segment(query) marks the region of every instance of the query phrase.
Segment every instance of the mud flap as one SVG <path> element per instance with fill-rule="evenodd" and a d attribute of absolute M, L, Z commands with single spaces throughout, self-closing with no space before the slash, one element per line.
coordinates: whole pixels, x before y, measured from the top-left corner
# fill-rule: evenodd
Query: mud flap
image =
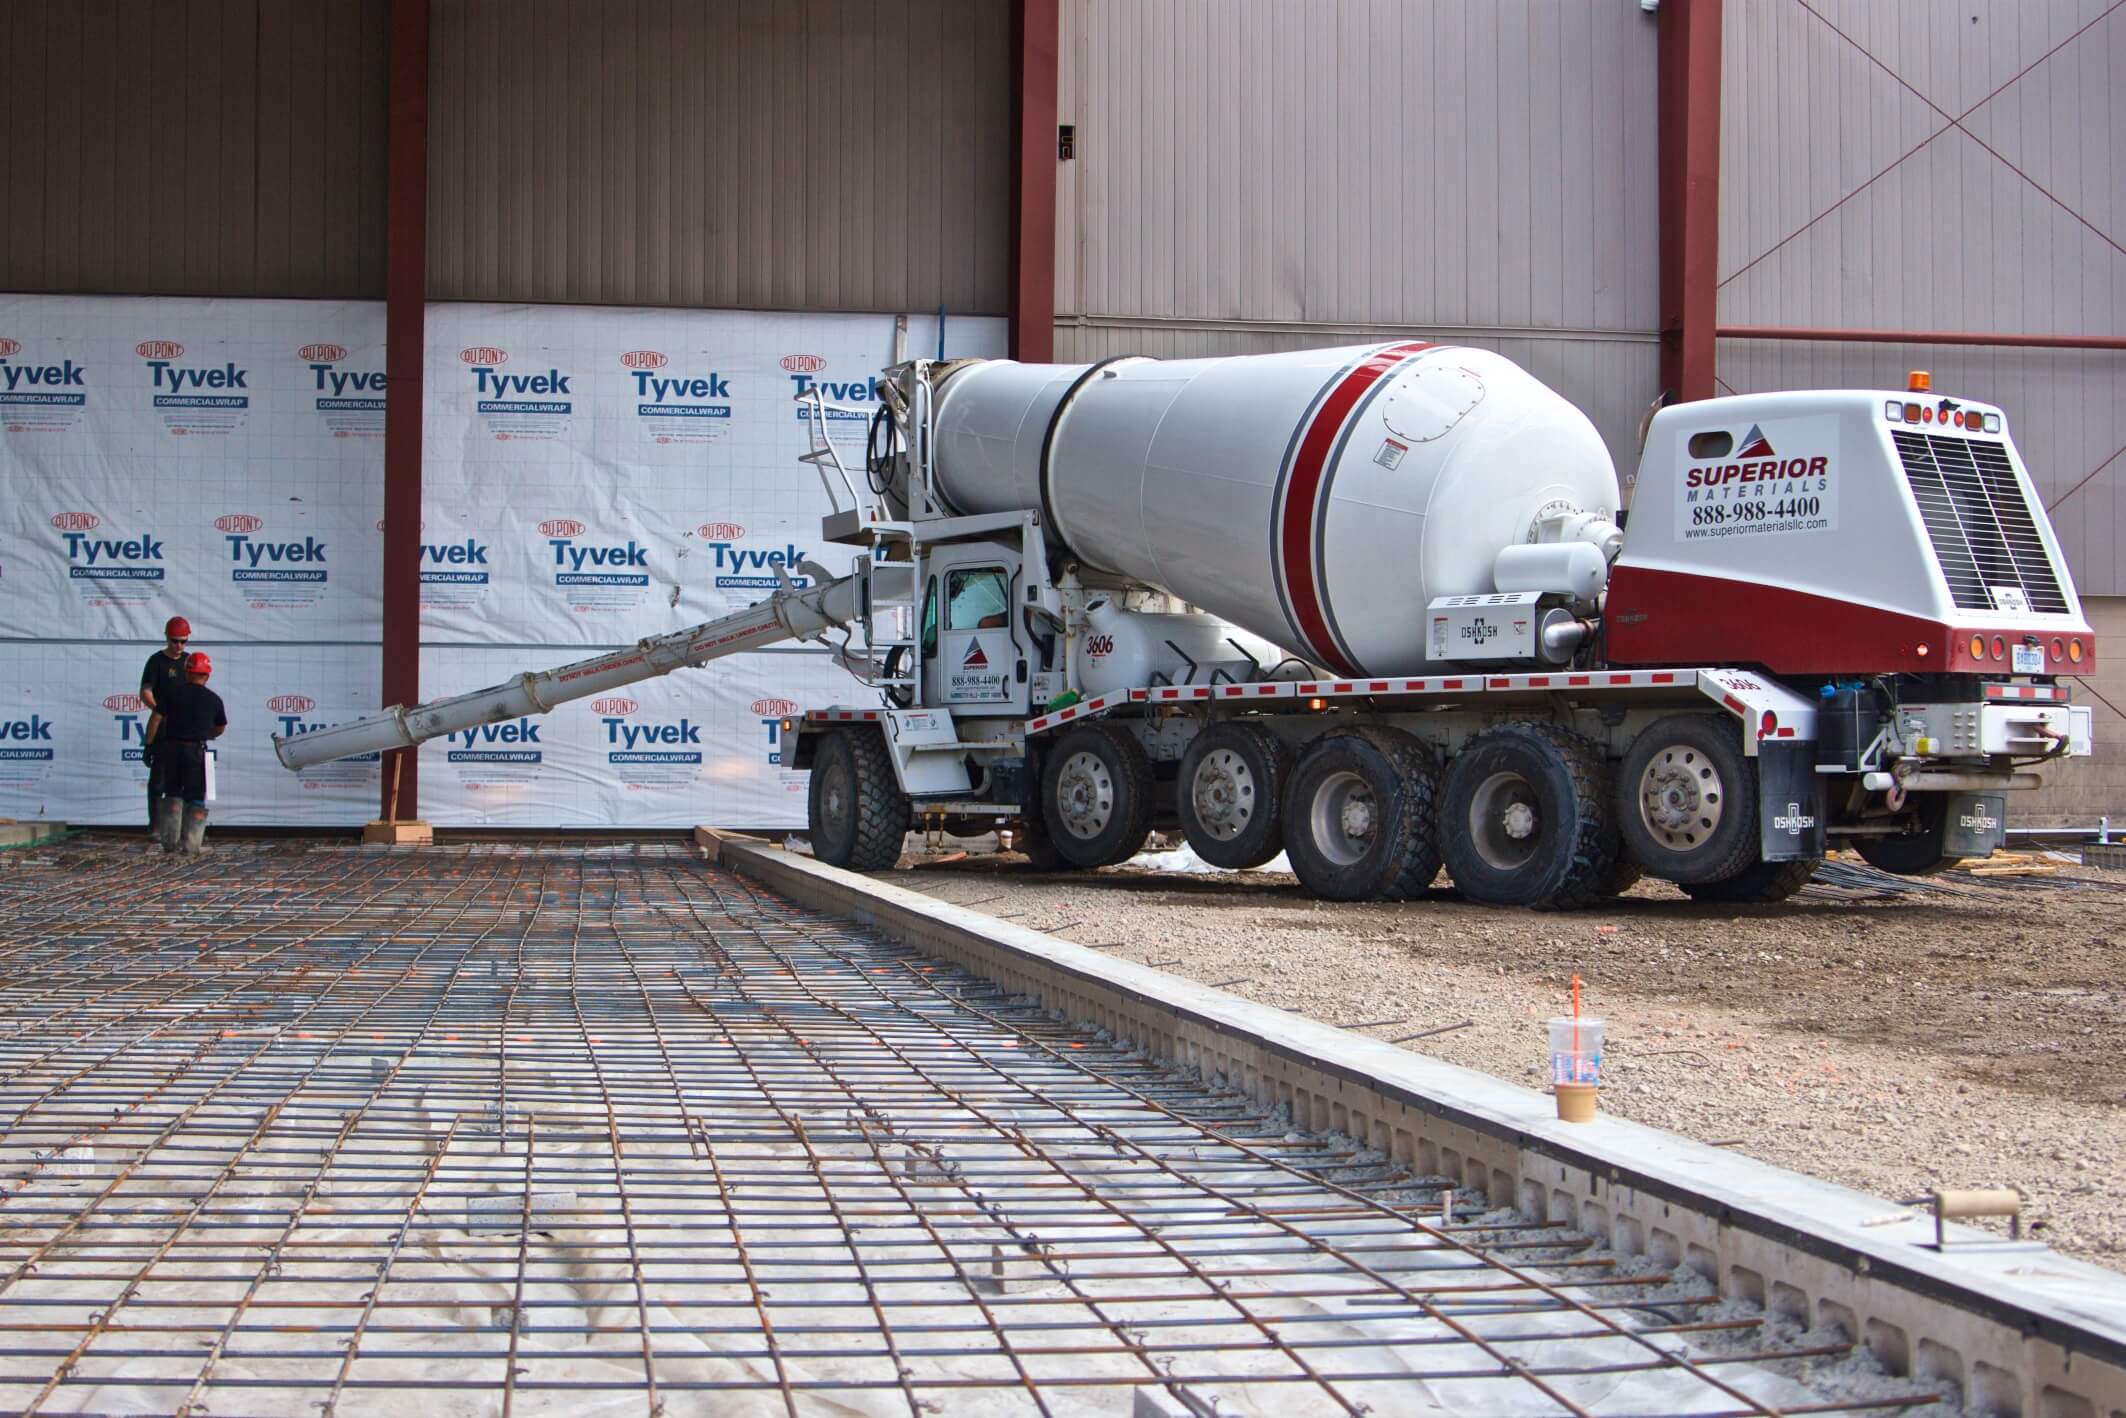
<path fill-rule="evenodd" d="M 2005 796 L 1989 794 L 1960 793 L 1950 795 L 1946 807 L 1943 829 L 1943 855 L 1950 857 L 1984 858 L 2006 845 Z"/>
<path fill-rule="evenodd" d="M 1815 770 L 1816 745 L 1812 740 L 1761 742 L 1758 753 L 1761 859 L 1771 862 L 1823 857 L 1826 843 L 1822 780 Z"/>

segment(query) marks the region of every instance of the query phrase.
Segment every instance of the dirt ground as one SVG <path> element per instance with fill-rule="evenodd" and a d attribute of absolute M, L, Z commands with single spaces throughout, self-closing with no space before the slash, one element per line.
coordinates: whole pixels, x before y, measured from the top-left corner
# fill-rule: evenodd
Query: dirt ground
<path fill-rule="evenodd" d="M 1411 904 L 1347 905 L 1314 901 L 1285 873 L 1189 874 L 1126 866 L 1085 874 L 1039 875 L 1014 854 L 932 861 L 907 856 L 894 882 L 1270 1004 L 1390 1040 L 1467 1020 L 1469 1024 L 1403 1046 L 1533 1087 L 1545 1086 L 1545 1020 L 1567 1007 L 1571 975 L 1582 976 L 1585 1011 L 1609 1019 L 1603 1106 L 1620 1115 L 1896 1200 L 1938 1185 L 2019 1187 L 2038 1236 L 2069 1255 L 2126 1270 L 2126 1200 L 2116 1185 L 2126 1143 L 2126 876 L 2060 865 L 2055 876 L 1984 880 L 1954 872 L 1894 895 L 1813 885 L 1799 899 L 1771 907 L 1700 907 L 1667 883 L 1643 883 L 1608 909 L 1556 915 L 1470 906 L 1442 888 Z"/>

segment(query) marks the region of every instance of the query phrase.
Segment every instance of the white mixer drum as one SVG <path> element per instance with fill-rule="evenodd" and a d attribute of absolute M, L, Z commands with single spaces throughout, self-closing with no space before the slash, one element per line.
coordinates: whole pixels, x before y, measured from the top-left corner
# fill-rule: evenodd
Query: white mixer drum
<path fill-rule="evenodd" d="M 1484 350 L 1402 343 L 1189 361 L 1121 360 L 1098 366 L 1041 366 L 999 361 L 967 364 L 946 378 L 937 409 L 937 467 L 941 493 L 962 514 L 1042 507 L 1056 536 L 1086 564 L 1151 584 L 1346 676 L 1422 673 L 1428 666 L 1427 606 L 1436 596 L 1490 593 L 1497 552 L 1529 540 L 1539 516 L 1569 510 L 1614 517 L 1620 497 L 1612 459 L 1586 416 L 1510 361 Z"/>

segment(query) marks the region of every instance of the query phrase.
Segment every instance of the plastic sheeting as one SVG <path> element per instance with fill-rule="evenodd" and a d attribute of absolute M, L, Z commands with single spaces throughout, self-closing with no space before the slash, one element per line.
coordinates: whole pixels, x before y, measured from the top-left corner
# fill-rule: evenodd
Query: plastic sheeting
<path fill-rule="evenodd" d="M 379 707 L 384 311 L 377 303 L 0 296 L 0 777 L 0 815 L 97 823 L 144 821 L 137 673 L 171 613 L 188 617 L 229 709 L 216 820 L 257 825 L 347 825 L 375 815 L 378 765 L 356 761 L 288 774 L 271 755 L 270 735 L 341 721 Z M 716 616 L 757 600 L 808 557 L 841 571 L 854 552 L 818 543 L 828 490 L 796 457 L 810 445 L 796 392 L 819 383 L 832 401 L 875 408 L 870 377 L 896 354 L 892 316 L 440 305 L 429 311 L 421 572 L 424 697 L 452 693 Z M 521 739 L 425 747 L 421 812 L 437 824 L 522 826 L 797 825 L 803 821 L 803 776 L 780 769 L 765 707 L 870 700 L 870 694 L 815 653 L 757 655 L 622 696 L 634 709 L 580 707 L 518 730 Z M 907 353 L 1000 354 L 1003 321 L 909 319 Z M 828 425 L 855 468 L 868 419 L 842 414 Z"/>

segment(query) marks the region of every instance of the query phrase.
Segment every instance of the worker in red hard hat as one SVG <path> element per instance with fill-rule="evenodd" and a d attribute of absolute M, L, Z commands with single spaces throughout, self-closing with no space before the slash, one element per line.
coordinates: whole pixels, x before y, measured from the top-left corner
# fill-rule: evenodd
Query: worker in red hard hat
<path fill-rule="evenodd" d="M 204 652 L 192 652 L 184 657 L 182 680 L 166 687 L 148 726 L 148 735 L 157 745 L 163 796 L 156 834 L 165 852 L 192 854 L 204 853 L 207 819 L 206 744 L 226 732 L 227 722 L 222 699 L 206 686 L 213 666 Z"/>
<path fill-rule="evenodd" d="M 183 616 L 172 616 L 165 624 L 165 645 L 149 657 L 143 670 L 139 690 L 140 699 L 151 711 L 159 708 L 162 695 L 169 685 L 184 682 L 183 665 L 191 632 L 190 624 Z M 144 737 L 142 755 L 148 772 L 147 789 L 151 831 L 160 831 L 158 817 L 163 794 L 157 768 L 158 752 L 154 740 Z"/>

